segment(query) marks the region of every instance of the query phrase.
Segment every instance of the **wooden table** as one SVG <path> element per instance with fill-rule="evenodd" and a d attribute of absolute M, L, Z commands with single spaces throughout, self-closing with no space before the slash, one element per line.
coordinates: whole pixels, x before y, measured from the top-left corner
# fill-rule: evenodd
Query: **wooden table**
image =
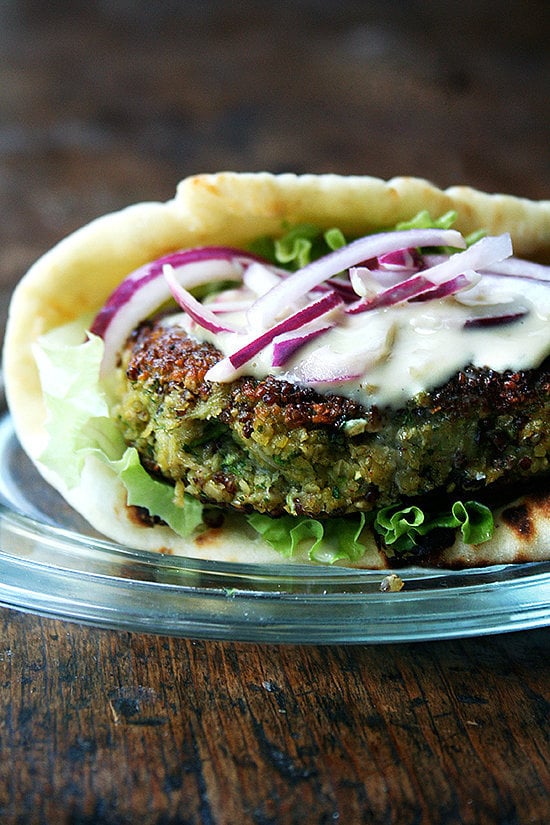
<path fill-rule="evenodd" d="M 353 647 L 270 646 L 195 641 L 98 630 L 6 611 L 1 614 L 0 680 L 3 714 L 1 733 L 0 822 L 145 823 L 539 823 L 548 822 L 550 638 L 546 630 L 463 641 Z"/>
<path fill-rule="evenodd" d="M 170 198 L 177 179 L 193 172 L 225 169 L 424 175 L 443 185 L 460 182 L 537 198 L 550 196 L 548 6 L 545 2 L 410 4 L 375 2 L 218 3 L 48 4 L 28 0 L 0 5 L 0 287 L 4 301 L 29 263 L 60 237 L 96 215 L 138 200 Z M 463 640 L 373 646 L 285 646 L 190 640 L 93 628 L 4 609 L 0 613 L 0 822 L 123 825 L 333 823 L 544 825 L 550 821 L 550 635 L 546 629 Z"/>

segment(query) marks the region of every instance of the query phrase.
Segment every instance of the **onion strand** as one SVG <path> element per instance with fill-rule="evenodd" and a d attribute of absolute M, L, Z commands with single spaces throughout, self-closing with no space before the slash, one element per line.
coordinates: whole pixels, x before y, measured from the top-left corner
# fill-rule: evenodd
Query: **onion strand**
<path fill-rule="evenodd" d="M 468 247 L 462 235 L 456 230 L 431 228 L 382 232 L 357 239 L 290 273 L 241 250 L 222 246 L 202 247 L 170 253 L 130 273 L 113 292 L 92 323 L 90 330 L 103 338 L 106 347 L 101 371 L 105 377 L 115 369 L 121 351 L 133 330 L 172 298 L 194 324 L 212 335 L 226 335 L 225 349 L 234 349 L 206 372 L 207 381 L 227 382 L 235 379 L 266 347 L 272 347 L 270 365 L 281 369 L 303 346 L 318 338 L 322 341 L 316 349 L 307 348 L 302 370 L 294 359 L 292 369 L 310 384 L 324 379 L 332 382 L 356 379 L 359 367 L 385 348 L 384 338 L 376 343 L 372 324 L 364 325 L 365 339 L 358 341 L 357 351 L 346 356 L 334 354 L 322 338 L 348 316 L 357 316 L 352 323 L 362 324 L 361 313 L 376 309 L 386 309 L 405 302 L 441 300 L 464 292 L 464 304 L 483 304 L 493 309 L 464 321 L 464 329 L 502 325 L 521 319 L 529 310 L 494 310 L 503 299 L 490 299 L 494 290 L 473 289 L 471 300 L 465 291 L 500 278 L 509 284 L 514 278 L 550 283 L 550 267 L 514 258 L 509 234 L 485 237 Z M 213 301 L 200 301 L 190 291 L 197 287 L 217 283 L 222 286 Z M 457 250 L 451 253 L 428 251 L 439 247 Z M 316 370 L 315 361 L 326 359 Z"/>

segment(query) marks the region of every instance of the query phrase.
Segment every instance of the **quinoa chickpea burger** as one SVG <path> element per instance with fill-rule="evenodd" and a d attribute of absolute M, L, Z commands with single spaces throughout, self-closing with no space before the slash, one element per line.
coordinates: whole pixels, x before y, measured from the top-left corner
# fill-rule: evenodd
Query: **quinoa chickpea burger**
<path fill-rule="evenodd" d="M 142 203 L 98 219 L 66 238 L 35 263 L 16 288 L 10 305 L 3 362 L 8 402 L 18 438 L 39 471 L 94 528 L 120 544 L 153 551 L 240 562 L 306 561 L 379 569 L 407 565 L 466 567 L 550 559 L 550 204 L 456 186 L 443 191 L 423 179 L 222 173 L 198 175 L 181 181 L 175 198 L 165 203 Z"/>

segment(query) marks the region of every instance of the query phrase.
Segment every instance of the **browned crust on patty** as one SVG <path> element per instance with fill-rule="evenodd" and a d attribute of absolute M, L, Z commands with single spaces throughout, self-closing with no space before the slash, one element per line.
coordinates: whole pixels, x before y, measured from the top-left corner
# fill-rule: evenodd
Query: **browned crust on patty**
<path fill-rule="evenodd" d="M 380 416 L 376 408 L 367 409 L 358 403 L 337 395 L 321 395 L 313 389 L 286 382 L 269 375 L 262 379 L 244 377 L 226 385 L 227 407 L 220 415 L 221 420 L 228 423 L 231 416 L 237 416 L 245 428 L 258 413 L 258 404 L 271 409 L 273 416 L 280 418 L 286 427 L 340 427 L 345 421 L 365 417 L 369 418 L 369 429 L 374 430 L 379 426 Z M 129 380 L 143 382 L 154 380 L 160 396 L 176 389 L 189 390 L 204 400 L 211 394 L 213 384 L 205 380 L 207 370 L 221 359 L 221 354 L 213 345 L 195 340 L 184 334 L 179 327 L 167 327 L 150 322 L 142 325 L 136 332 L 130 344 L 132 355 L 126 371 Z"/>
<path fill-rule="evenodd" d="M 390 504 L 419 502 L 429 497 L 433 505 L 463 497 L 492 501 L 512 500 L 518 487 L 548 474 L 550 450 L 550 376 L 547 363 L 537 370 L 501 373 L 467 366 L 440 388 L 420 394 L 400 410 L 369 408 L 342 396 L 322 393 L 270 376 L 261 379 L 246 376 L 224 385 L 205 380 L 206 371 L 222 357 L 213 345 L 192 340 L 182 329 L 159 320 L 143 324 L 134 334 L 126 351 L 120 416 L 128 443 L 136 446 L 148 471 L 165 477 L 202 501 L 242 510 L 321 517 L 376 509 Z"/>

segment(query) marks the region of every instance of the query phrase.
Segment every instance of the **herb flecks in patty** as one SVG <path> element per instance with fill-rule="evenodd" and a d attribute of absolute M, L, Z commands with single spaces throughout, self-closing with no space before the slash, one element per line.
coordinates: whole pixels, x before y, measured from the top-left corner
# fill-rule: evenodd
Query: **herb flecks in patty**
<path fill-rule="evenodd" d="M 487 494 L 548 473 L 550 449 L 550 374 L 547 364 L 537 370 L 502 373 L 467 366 L 436 391 L 422 393 L 399 410 L 368 408 L 339 395 L 327 395 L 270 376 L 260 379 L 245 376 L 227 384 L 207 382 L 204 374 L 221 356 L 212 345 L 195 341 L 178 327 L 147 323 L 134 334 L 124 355 L 118 413 L 127 443 L 136 447 L 147 470 L 174 483 L 177 494 L 188 493 L 204 502 L 277 516 L 285 513 L 322 517 L 377 509 L 390 504 L 432 496 L 454 498 L 461 495 Z"/>

